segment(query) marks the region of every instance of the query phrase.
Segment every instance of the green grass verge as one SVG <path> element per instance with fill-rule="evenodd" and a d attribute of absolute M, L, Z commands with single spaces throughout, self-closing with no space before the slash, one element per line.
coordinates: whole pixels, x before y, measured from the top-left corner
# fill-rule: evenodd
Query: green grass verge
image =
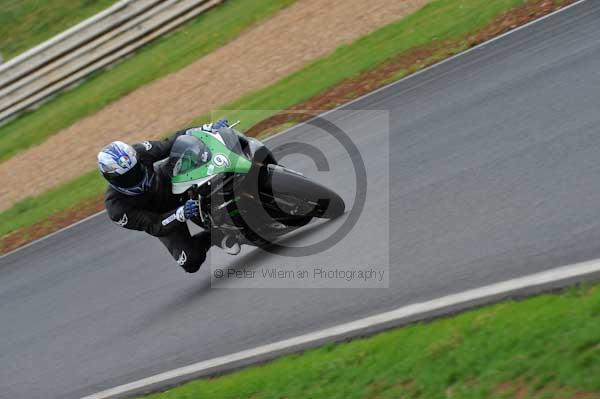
<path fill-rule="evenodd" d="M 15 120 L 0 128 L 0 161 L 7 159 L 18 152 L 42 141 L 78 120 L 94 113 L 115 100 L 150 82 L 180 69 L 237 37 L 240 33 L 254 24 L 265 19 L 294 2 L 296 0 L 228 0 L 217 7 L 199 16 L 172 33 L 162 37 L 140 50 L 132 57 L 126 59 L 109 70 L 99 71 L 92 75 L 81 85 L 60 95 L 34 112 L 26 113 Z"/>
<path fill-rule="evenodd" d="M 30 226 L 64 210 L 71 209 L 79 204 L 97 197 L 106 189 L 106 183 L 97 170 L 93 170 L 65 184 L 56 187 L 35 198 L 28 198 L 22 201 L 0 214 L 0 237 L 20 228 Z"/>
<path fill-rule="evenodd" d="M 273 112 L 254 112 L 249 119 L 248 114 L 234 110 L 273 110 L 284 109 L 309 98 L 338 83 L 344 79 L 355 76 L 364 71 L 371 69 L 408 50 L 434 42 L 451 40 L 458 45 L 449 52 L 457 52 L 464 48 L 460 45 L 465 36 L 487 25 L 494 17 L 515 7 L 523 4 L 526 0 L 496 0 L 492 2 L 485 0 L 435 0 L 413 14 L 397 22 L 384 27 L 351 44 L 340 47 L 333 53 L 318 60 L 263 90 L 257 91 L 221 108 L 232 111 L 219 111 L 217 115 L 226 115 L 232 120 L 242 116 L 242 130 L 267 117 Z M 16 215 L 20 215 L 13 226 L 29 226 L 43 219 L 37 216 L 43 213 L 35 209 L 40 202 L 33 200 L 28 200 L 0 214 L 0 219 L 10 219 Z M 53 192 L 60 193 L 67 198 L 73 197 L 71 182 L 56 188 Z M 98 196 L 102 190 L 95 180 L 88 182 L 84 179 L 76 180 L 85 187 L 96 187 Z M 27 212 L 15 213 L 14 208 L 27 209 Z M 201 116 L 195 122 L 207 121 L 207 116 Z M 396 78 L 402 77 L 404 73 L 399 73 Z M 61 209 L 56 210 L 67 210 L 66 206 Z M 70 200 L 63 203 L 74 203 Z M 42 109 L 36 112 L 46 112 Z"/>
<path fill-rule="evenodd" d="M 160 394 L 150 395 L 145 399 L 238 398 L 266 399 L 271 398 L 343 398 L 348 399 L 387 398 L 442 399 L 537 398 L 541 399 L 600 398 L 600 286 L 572 288 L 561 295 L 544 295 L 517 302 L 510 301 L 425 324 L 412 325 L 348 343 L 332 344 L 302 354 L 287 356 L 262 366 L 251 367 L 219 378 L 198 380 Z"/>
<path fill-rule="evenodd" d="M 118 0 L 0 0 L 0 52 L 6 61 L 56 35 L 88 17 L 89 17 L 115 3 Z"/>
<path fill-rule="evenodd" d="M 397 22 L 386 26 L 348 45 L 339 47 L 335 52 L 314 62 L 300 70 L 284 78 L 272 86 L 253 92 L 234 102 L 223 107 L 235 111 L 227 113 L 231 119 L 236 119 L 236 110 L 278 110 L 288 108 L 324 91 L 345 79 L 353 77 L 374 68 L 388 60 L 411 49 L 437 42 L 450 40 L 458 42 L 467 35 L 487 25 L 494 17 L 515 7 L 524 4 L 525 0 L 495 0 L 491 2 L 486 0 L 437 0 L 429 3 L 416 12 Z M 248 127 L 272 114 L 272 112 L 255 113 L 254 119 L 242 121 L 242 127 Z M 453 54 L 465 49 L 464 46 L 450 49 Z M 398 74 L 395 78 L 400 79 L 405 74 Z"/>

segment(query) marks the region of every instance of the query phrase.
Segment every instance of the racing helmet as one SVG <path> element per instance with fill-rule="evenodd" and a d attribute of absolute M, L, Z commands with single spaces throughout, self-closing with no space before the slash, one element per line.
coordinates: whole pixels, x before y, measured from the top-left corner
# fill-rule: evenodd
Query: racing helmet
<path fill-rule="evenodd" d="M 115 190 L 127 195 L 138 195 L 144 193 L 147 189 L 149 184 L 148 172 L 139 161 L 136 150 L 130 145 L 120 141 L 114 141 L 103 148 L 98 154 L 97 159 L 99 169 L 103 176 Z"/>

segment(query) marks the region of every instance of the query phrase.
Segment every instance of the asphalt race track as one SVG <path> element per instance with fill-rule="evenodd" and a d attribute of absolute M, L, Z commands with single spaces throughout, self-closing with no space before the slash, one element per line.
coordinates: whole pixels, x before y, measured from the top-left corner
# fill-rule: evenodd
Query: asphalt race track
<path fill-rule="evenodd" d="M 76 398 L 181 366 L 319 329 L 409 304 L 519 276 L 600 257 L 600 2 L 587 1 L 373 94 L 327 116 L 350 136 L 360 149 L 367 171 L 368 202 L 356 226 L 339 244 L 322 253 L 292 261 L 302 265 L 389 264 L 389 288 L 326 288 L 330 281 L 317 282 L 312 289 L 267 288 L 237 288 L 248 282 L 228 281 L 230 288 L 211 288 L 211 273 L 215 268 L 277 266 L 286 257 L 247 249 L 236 258 L 212 249 L 210 263 L 194 276 L 181 272 L 157 240 L 141 233 L 128 232 L 109 222 L 105 213 L 17 252 L 0 259 L 0 398 Z M 320 173 L 308 157 L 295 155 L 284 158 L 285 164 L 331 186 L 351 204 L 354 194 L 354 174 L 343 148 L 316 128 L 304 126 L 267 142 L 271 148 L 292 141 L 310 143 L 325 152 L 332 171 Z M 302 245 L 324 239 L 343 223 L 344 219 L 312 226 L 288 240 L 289 245 Z M 381 113 L 359 110 L 389 110 L 389 135 L 381 125 Z"/>

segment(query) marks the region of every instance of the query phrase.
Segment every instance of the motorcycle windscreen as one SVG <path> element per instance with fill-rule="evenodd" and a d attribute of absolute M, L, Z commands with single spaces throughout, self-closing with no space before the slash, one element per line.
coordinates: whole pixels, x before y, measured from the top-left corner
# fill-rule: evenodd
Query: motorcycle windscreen
<path fill-rule="evenodd" d="M 196 137 L 191 135 L 185 135 L 177 137 L 172 147 L 169 158 L 169 165 L 171 169 L 170 173 L 172 177 L 185 174 L 197 168 L 206 164 L 211 160 L 212 156 L 211 152 L 208 147 L 203 141 Z"/>

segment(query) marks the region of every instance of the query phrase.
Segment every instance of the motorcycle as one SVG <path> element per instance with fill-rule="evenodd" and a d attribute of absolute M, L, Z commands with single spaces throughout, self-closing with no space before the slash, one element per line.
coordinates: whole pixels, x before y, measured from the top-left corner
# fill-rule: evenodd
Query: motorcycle
<path fill-rule="evenodd" d="M 233 128 L 237 123 L 229 127 L 223 127 L 215 130 L 199 128 L 191 129 L 175 140 L 167 161 L 174 194 L 183 195 L 199 201 L 200 215 L 187 222 L 191 233 L 199 227 L 210 231 L 219 230 L 220 235 L 234 240 L 239 243 L 261 247 L 269 245 L 285 234 L 307 224 L 314 218 L 333 219 L 342 215 L 346 208 L 342 198 L 332 190 L 307 178 L 303 174 L 280 165 L 270 150 L 257 139 L 246 136 Z"/>

